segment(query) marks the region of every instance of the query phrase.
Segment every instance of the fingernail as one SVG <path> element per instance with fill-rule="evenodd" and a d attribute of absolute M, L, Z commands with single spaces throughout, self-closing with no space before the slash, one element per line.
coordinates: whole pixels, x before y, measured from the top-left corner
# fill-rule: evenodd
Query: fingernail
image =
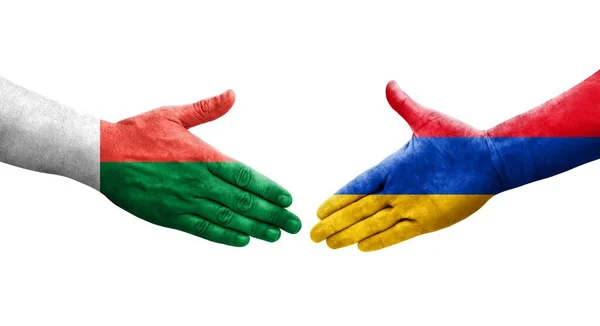
<path fill-rule="evenodd" d="M 267 239 L 273 242 L 277 241 L 280 237 L 281 233 L 278 229 L 268 229 L 266 233 L 266 235 Z"/>
<path fill-rule="evenodd" d="M 290 232 L 295 234 L 296 233 L 301 229 L 301 223 L 299 220 L 295 219 L 289 219 L 285 224 L 285 229 Z"/>
<path fill-rule="evenodd" d="M 237 241 L 240 245 L 244 246 L 248 244 L 250 239 L 249 238 L 248 236 L 240 235 L 237 236 Z"/>
<path fill-rule="evenodd" d="M 281 195 L 278 197 L 278 201 L 282 206 L 287 207 L 291 205 L 292 201 L 292 200 L 291 196 L 287 195 Z"/>

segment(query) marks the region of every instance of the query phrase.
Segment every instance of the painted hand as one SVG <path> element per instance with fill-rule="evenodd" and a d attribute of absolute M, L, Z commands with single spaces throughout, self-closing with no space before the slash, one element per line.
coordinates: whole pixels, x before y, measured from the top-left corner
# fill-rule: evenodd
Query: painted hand
<path fill-rule="evenodd" d="M 413 130 L 413 136 L 407 144 L 377 165 L 363 173 L 342 188 L 319 207 L 317 215 L 321 221 L 311 230 L 311 237 L 316 243 L 326 239 L 328 246 L 335 249 L 358 243 L 358 248 L 363 251 L 372 251 L 393 245 L 422 234 L 445 228 L 466 218 L 483 206 L 492 196 L 503 190 L 502 182 L 496 172 L 489 147 L 489 139 L 485 133 L 451 117 L 419 105 L 404 93 L 395 82 L 389 82 L 386 91 L 387 99 L 392 108 L 403 117 Z"/>
<path fill-rule="evenodd" d="M 282 229 L 290 233 L 297 233 L 301 227 L 300 219 L 286 209 L 293 202 L 290 193 L 276 183 L 245 165 L 223 154 L 188 131 L 188 128 L 214 120 L 227 113 L 234 103 L 235 95 L 231 90 L 218 96 L 189 105 L 162 107 L 117 123 L 101 122 L 100 171 L 100 191 L 118 206 L 138 217 L 155 224 L 179 230 L 216 242 L 239 247 L 247 245 L 251 236 L 271 242 L 278 241 Z"/>

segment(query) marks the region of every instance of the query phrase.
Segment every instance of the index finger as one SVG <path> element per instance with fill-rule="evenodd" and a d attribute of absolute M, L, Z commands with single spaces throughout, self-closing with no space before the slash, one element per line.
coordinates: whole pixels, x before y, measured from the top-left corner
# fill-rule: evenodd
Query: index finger
<path fill-rule="evenodd" d="M 330 215 L 350 205 L 364 197 L 382 190 L 385 184 L 385 173 L 381 168 L 381 164 L 379 164 L 363 172 L 336 192 L 337 193 L 330 197 L 318 208 L 317 214 L 318 218 L 322 220 L 326 218 Z"/>
<path fill-rule="evenodd" d="M 289 207 L 292 202 L 291 194 L 281 186 L 253 169 L 240 162 L 228 162 L 226 163 L 216 162 L 208 165 L 208 169 L 212 174 L 237 187 L 252 193 L 272 203 L 282 207 Z"/>
<path fill-rule="evenodd" d="M 317 217 L 322 220 L 334 213 L 342 209 L 366 196 L 367 195 L 332 195 L 324 202 L 320 205 L 317 211 Z"/>
<path fill-rule="evenodd" d="M 383 209 L 390 206 L 388 200 L 385 196 L 366 196 L 323 219 L 313 227 L 310 234 L 311 238 L 314 242 L 320 242 L 333 235 L 365 219 Z"/>

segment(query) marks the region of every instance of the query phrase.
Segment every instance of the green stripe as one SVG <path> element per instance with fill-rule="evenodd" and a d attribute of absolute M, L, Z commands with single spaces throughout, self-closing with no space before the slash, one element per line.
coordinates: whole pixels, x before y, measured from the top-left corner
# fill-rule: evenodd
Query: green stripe
<path fill-rule="evenodd" d="M 279 238 L 281 228 L 291 233 L 299 232 L 301 224 L 298 218 L 283 208 L 291 203 L 291 197 L 285 189 L 239 162 L 211 162 L 159 163 L 137 162 L 102 162 L 100 166 L 100 190 L 114 203 L 130 213 L 155 224 L 184 231 L 212 241 L 238 246 L 242 246 L 248 243 L 248 236 L 254 237 L 273 242 Z"/>

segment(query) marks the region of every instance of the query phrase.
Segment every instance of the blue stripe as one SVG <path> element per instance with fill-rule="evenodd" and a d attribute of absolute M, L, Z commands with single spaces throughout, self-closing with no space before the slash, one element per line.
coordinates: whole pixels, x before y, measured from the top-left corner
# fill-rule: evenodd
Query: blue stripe
<path fill-rule="evenodd" d="M 366 171 L 337 192 L 339 194 L 494 194 L 558 174 L 583 164 L 600 158 L 600 137 L 588 138 L 579 137 L 559 138 L 537 137 L 471 138 L 413 137 L 405 146 L 374 167 Z"/>

